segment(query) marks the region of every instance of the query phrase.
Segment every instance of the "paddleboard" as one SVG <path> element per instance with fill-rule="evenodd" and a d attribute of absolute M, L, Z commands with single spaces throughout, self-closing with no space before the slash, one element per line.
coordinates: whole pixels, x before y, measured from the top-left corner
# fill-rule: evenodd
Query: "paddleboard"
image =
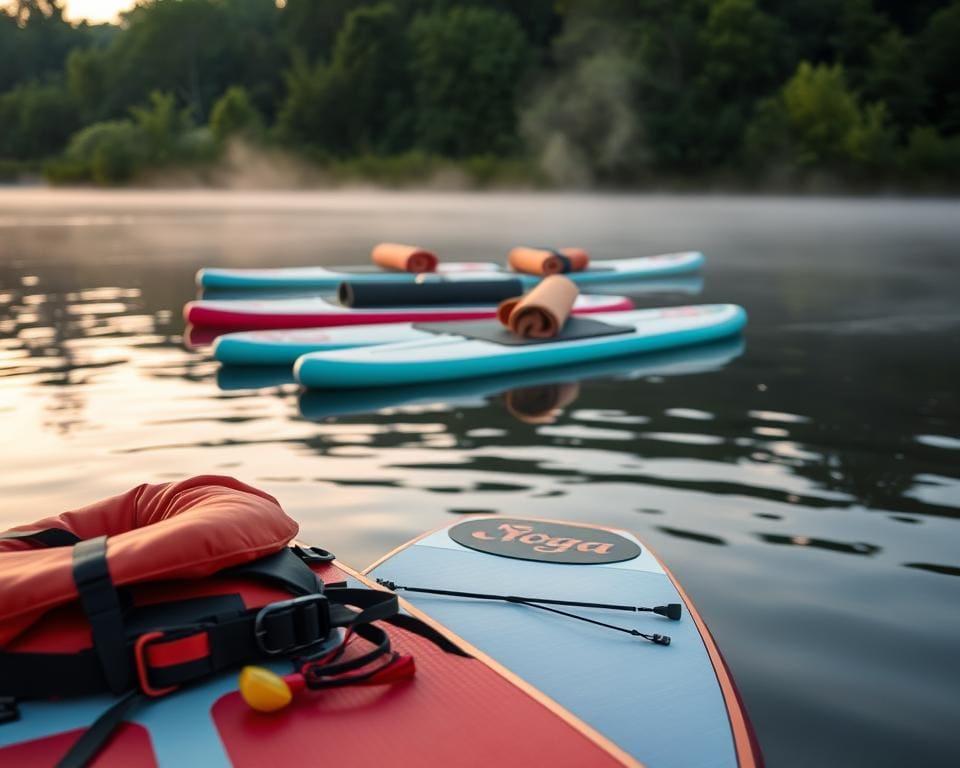
<path fill-rule="evenodd" d="M 282 711 L 266 714 L 253 711 L 241 700 L 235 671 L 136 705 L 93 763 L 98 768 L 162 767 L 181 768 L 185 766 L 256 768 L 275 765 L 324 767 L 337 764 L 364 768 L 442 766 L 507 766 L 514 768 L 543 765 L 577 768 L 584 766 L 640 766 L 638 762 L 604 736 L 500 664 L 485 657 L 469 658 L 446 652 L 418 635 L 393 626 L 387 628 L 396 651 L 413 655 L 417 670 L 414 679 L 385 686 L 331 688 L 302 695 Z M 54 766 L 87 728 L 117 700 L 104 695 L 48 701 L 17 702 L 19 718 L 0 725 L 0 766 Z M 357 587 L 364 579 L 343 566 L 328 564 L 318 572 L 326 584 L 345 581 Z M 281 675 L 291 671 L 290 662 L 277 662 L 268 666 Z"/>
<path fill-rule="evenodd" d="M 305 386 L 330 389 L 404 385 L 496 375 L 566 365 L 701 343 L 733 335 L 740 331 L 746 322 L 746 313 L 740 306 L 717 304 L 605 313 L 590 318 L 620 328 L 619 332 L 608 335 L 564 341 L 549 341 L 527 345 L 512 345 L 467 337 L 455 332 L 429 332 L 412 328 L 423 336 L 411 341 L 305 354 L 296 361 L 294 369 L 298 381 Z"/>
<path fill-rule="evenodd" d="M 503 665 L 573 713 L 644 765 L 671 768 L 694 766 L 754 766 L 762 764 L 749 721 L 726 664 L 701 617 L 672 574 L 640 539 L 625 531 L 571 523 L 485 515 L 453 523 L 404 545 L 365 571 L 405 599 L 417 611 L 447 628 L 481 656 Z M 535 602 L 539 599 L 649 608 L 674 605 L 680 608 L 679 620 L 652 612 Z M 574 613 L 580 620 L 555 611 Z M 513 596 L 510 602 L 495 596 Z"/>
<path fill-rule="evenodd" d="M 212 327 L 224 329 L 276 329 L 307 328 L 385 323 L 466 320 L 496 317 L 496 304 L 439 305 L 411 307 L 370 308 L 356 309 L 343 306 L 332 300 L 317 297 L 308 299 L 219 301 L 215 300 L 200 300 L 187 303 L 184 308 L 184 319 L 194 327 Z M 580 295 L 572 309 L 576 315 L 630 309 L 634 305 L 630 299 L 620 296 Z"/>
<path fill-rule="evenodd" d="M 706 373 L 720 369 L 742 353 L 745 345 L 741 337 L 731 337 L 701 345 L 621 358 L 613 358 L 587 363 L 494 376 L 411 386 L 381 387 L 350 390 L 304 390 L 299 397 L 299 413 L 306 419 L 318 421 L 332 417 L 368 413 L 389 408 L 430 405 L 442 403 L 459 409 L 487 407 L 490 398 L 516 391 L 542 387 L 547 388 L 584 380 L 611 377 L 617 380 L 630 381 L 652 376 L 671 377 Z M 249 389 L 260 378 L 255 378 L 255 371 L 276 371 L 277 381 L 285 369 L 290 378 L 281 381 L 288 384 L 293 378 L 290 369 L 223 366 L 218 374 L 218 384 L 223 388 L 238 389 L 245 383 Z"/>
<path fill-rule="evenodd" d="M 323 289 L 334 289 L 344 281 L 360 282 L 367 281 L 415 282 L 424 278 L 416 273 L 384 271 L 371 267 L 305 267 L 249 269 L 203 268 L 196 273 L 197 286 L 208 288 L 272 288 L 309 287 Z M 626 281 L 643 278 L 697 271 L 705 261 L 702 252 L 691 251 L 638 257 L 593 261 L 585 271 L 567 273 L 568 277 L 579 284 Z M 440 278 L 453 280 L 477 278 L 488 279 L 498 276 L 523 279 L 528 286 L 539 282 L 542 276 L 519 274 L 493 263 L 483 262 L 440 263 L 435 274 Z"/>
<path fill-rule="evenodd" d="M 367 326 L 320 329 L 307 328 L 223 333 L 218 336 L 189 328 L 185 335 L 188 345 L 193 349 L 213 342 L 213 356 L 221 362 L 234 365 L 291 365 L 302 355 L 311 352 L 414 340 L 423 336 L 398 324 L 372 324 Z M 699 278 L 676 278 L 671 281 L 658 280 L 649 282 L 660 286 L 659 292 L 688 292 L 680 288 L 689 288 L 691 293 L 697 293 L 702 286 Z M 693 285 L 679 285 L 679 281 L 693 281 Z"/>
<path fill-rule="evenodd" d="M 652 278 L 628 280 L 611 283 L 591 283 L 589 293 L 615 294 L 636 297 L 649 295 L 672 294 L 696 295 L 702 292 L 704 283 L 701 274 L 678 274 Z M 213 300 L 270 299 L 282 299 L 328 297 L 337 289 L 307 287 L 254 289 L 244 288 L 226 288 L 206 287 L 197 291 L 197 298 Z M 492 277 L 488 275 L 486 279 L 501 279 L 496 276 Z M 509 276 L 518 279 L 515 275 Z"/>

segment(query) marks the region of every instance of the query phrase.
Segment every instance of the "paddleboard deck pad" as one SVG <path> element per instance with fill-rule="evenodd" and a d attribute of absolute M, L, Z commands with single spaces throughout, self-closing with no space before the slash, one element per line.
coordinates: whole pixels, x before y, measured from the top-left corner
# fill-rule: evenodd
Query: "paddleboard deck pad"
<path fill-rule="evenodd" d="M 348 765 L 375 768 L 386 766 L 514 766 L 518 768 L 542 764 L 562 767 L 639 765 L 622 750 L 552 700 L 491 660 L 449 653 L 422 636 L 391 625 L 389 632 L 394 649 L 414 657 L 417 671 L 413 679 L 385 686 L 328 688 L 303 695 L 282 711 L 266 714 L 250 710 L 237 691 L 237 673 L 222 675 L 141 704 L 125 715 L 124 722 L 92 763 L 99 768 L 186 766 L 257 768 L 269 765 L 310 766 Z M 19 702 L 17 719 L 0 725 L 0 766 L 55 766 L 71 746 L 116 699 L 105 695 L 51 701 Z M 314 570 L 328 584 L 345 581 L 357 586 L 362 577 L 337 564 L 323 564 Z M 290 662 L 276 662 L 275 672 L 289 672 Z"/>
<path fill-rule="evenodd" d="M 320 297 L 300 299 L 256 300 L 200 300 L 189 302 L 184 307 L 184 319 L 193 326 L 240 330 L 305 328 L 405 322 L 468 320 L 496 317 L 496 304 L 465 304 L 457 306 L 423 306 L 353 309 Z M 616 311 L 632 308 L 632 300 L 622 296 L 582 295 L 577 297 L 573 312 L 578 314 Z"/>
<path fill-rule="evenodd" d="M 488 320 L 442 323 L 416 323 L 413 327 L 417 330 L 435 334 L 454 334 L 468 339 L 486 341 L 507 346 L 527 346 L 537 344 L 586 339 L 631 332 L 635 330 L 633 326 L 616 325 L 585 317 L 570 317 L 556 336 L 548 338 L 525 337 L 512 333 L 500 323 Z"/>
<path fill-rule="evenodd" d="M 539 282 L 542 276 L 517 273 L 493 263 L 483 262 L 440 263 L 436 273 L 387 272 L 371 266 L 359 267 L 299 267 L 250 269 L 204 268 L 197 271 L 196 280 L 198 286 L 209 288 L 232 288 L 265 289 L 304 287 L 322 289 L 335 289 L 341 282 L 390 281 L 401 283 L 411 283 L 430 278 L 451 280 L 488 279 L 498 277 L 520 279 L 528 286 Z M 592 261 L 589 269 L 565 274 L 577 284 L 627 281 L 653 277 L 688 273 L 700 269 L 704 261 L 703 253 L 691 251 L 639 257 Z"/>
<path fill-rule="evenodd" d="M 409 335 L 409 339 L 387 344 L 308 353 L 299 358 L 294 367 L 298 381 L 308 387 L 323 388 L 381 387 L 463 379 L 569 365 L 708 342 L 739 333 L 746 321 L 746 312 L 737 305 L 717 304 L 594 314 L 590 318 L 615 326 L 630 326 L 628 331 L 571 340 L 551 340 L 544 343 L 512 346 L 464 336 L 455 332 L 437 333 L 402 326 L 395 332 Z M 496 333 L 499 324 L 492 320 L 490 327 Z"/>
<path fill-rule="evenodd" d="M 484 516 L 450 524 L 398 549 L 364 572 L 394 590 L 419 612 L 447 628 L 477 655 L 507 667 L 645 765 L 663 768 L 694 766 L 756 766 L 762 763 L 746 714 L 722 656 L 696 609 L 667 569 L 642 541 L 626 531 L 553 521 Z M 648 607 L 675 604 L 682 606 L 679 621 L 654 613 L 552 605 L 590 620 L 670 637 L 669 646 L 516 601 L 522 598 Z M 470 598 L 466 594 L 512 596 L 511 600 Z"/>

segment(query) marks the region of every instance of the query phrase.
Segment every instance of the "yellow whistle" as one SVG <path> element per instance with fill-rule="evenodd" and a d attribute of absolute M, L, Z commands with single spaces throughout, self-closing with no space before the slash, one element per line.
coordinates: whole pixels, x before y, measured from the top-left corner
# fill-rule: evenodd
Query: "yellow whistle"
<path fill-rule="evenodd" d="M 282 709 L 289 705 L 293 698 L 293 692 L 290 685 L 286 679 L 265 668 L 257 666 L 247 666 L 242 669 L 239 678 L 239 689 L 242 697 L 248 706 L 255 710 L 262 712 L 274 712 Z"/>

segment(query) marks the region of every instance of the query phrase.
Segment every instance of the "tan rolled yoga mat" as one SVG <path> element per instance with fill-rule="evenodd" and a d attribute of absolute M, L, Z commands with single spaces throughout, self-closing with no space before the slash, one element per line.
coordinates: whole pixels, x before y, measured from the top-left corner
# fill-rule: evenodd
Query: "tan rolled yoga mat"
<path fill-rule="evenodd" d="M 528 293 L 521 297 L 503 300 L 498 307 L 497 316 L 501 323 L 517 335 L 529 338 L 550 338 L 557 335 L 568 318 L 579 292 L 578 287 L 569 279 L 560 275 L 552 275 L 547 277 Z"/>
<path fill-rule="evenodd" d="M 432 272 L 436 270 L 439 258 L 433 253 L 414 246 L 392 243 L 380 243 L 373 248 L 371 256 L 374 263 L 382 268 L 395 271 L 403 271 L 415 273 Z"/>
<path fill-rule="evenodd" d="M 514 271 L 530 274 L 545 275 L 582 271 L 589 265 L 590 258 L 588 252 L 581 248 L 565 248 L 554 251 L 547 249 L 524 247 L 515 247 L 509 252 L 508 263 Z"/>

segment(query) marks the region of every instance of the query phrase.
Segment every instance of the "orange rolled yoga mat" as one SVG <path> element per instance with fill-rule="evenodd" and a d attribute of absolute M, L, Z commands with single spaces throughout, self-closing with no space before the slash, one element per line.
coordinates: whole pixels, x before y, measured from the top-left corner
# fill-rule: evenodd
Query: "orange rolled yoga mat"
<path fill-rule="evenodd" d="M 509 252 L 508 261 L 511 268 L 515 271 L 529 274 L 546 275 L 580 271 L 584 270 L 589 264 L 590 258 L 588 252 L 581 248 L 564 248 L 555 251 L 543 248 L 515 247 Z"/>
<path fill-rule="evenodd" d="M 529 338 L 550 338 L 556 336 L 562 328 L 568 317 L 579 292 L 578 288 L 572 281 L 560 275 L 552 275 L 547 277 L 526 295 L 501 302 L 498 307 L 497 316 L 501 323 L 517 335 Z"/>
<path fill-rule="evenodd" d="M 381 268 L 396 271 L 403 271 L 415 273 L 432 272 L 436 270 L 438 259 L 436 255 L 421 248 L 414 246 L 392 243 L 380 243 L 373 248 L 371 256 L 374 263 Z"/>

